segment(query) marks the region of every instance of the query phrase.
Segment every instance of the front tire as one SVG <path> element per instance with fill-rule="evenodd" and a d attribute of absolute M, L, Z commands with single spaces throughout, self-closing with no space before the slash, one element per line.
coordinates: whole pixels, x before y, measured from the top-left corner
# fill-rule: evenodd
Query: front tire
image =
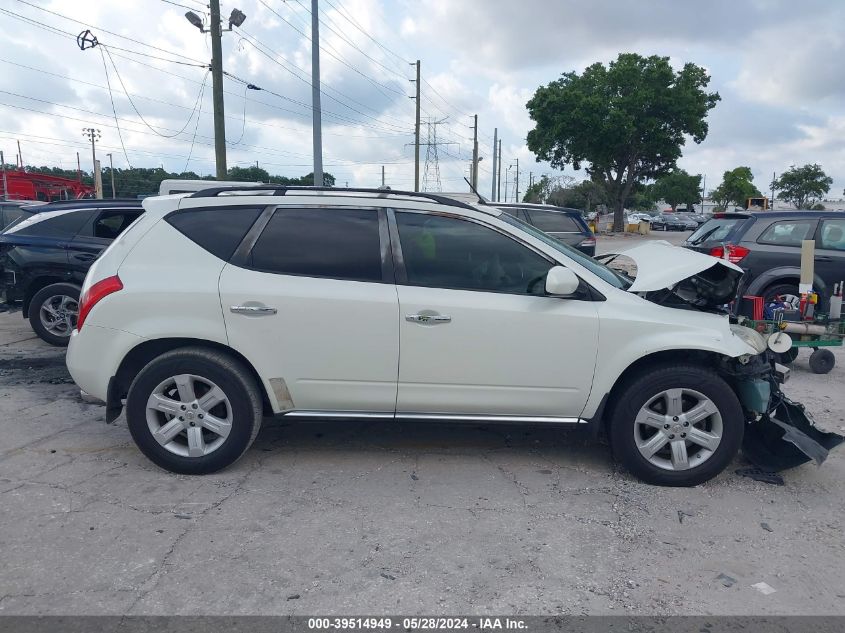
<path fill-rule="evenodd" d="M 249 369 L 241 362 L 227 354 L 214 350 L 194 347 L 174 350 L 161 355 L 144 367 L 131 384 L 127 397 L 126 414 L 129 430 L 139 449 L 154 463 L 169 471 L 182 474 L 207 474 L 225 468 L 240 458 L 253 442 L 260 428 L 262 419 L 262 402 L 258 387 Z"/>
<path fill-rule="evenodd" d="M 744 431 L 744 415 L 736 395 L 727 383 L 712 370 L 686 365 L 660 366 L 624 385 L 614 399 L 615 403 L 611 416 L 609 434 L 614 455 L 630 472 L 647 483 L 668 486 L 694 486 L 713 478 L 729 464 L 740 448 Z"/>
<path fill-rule="evenodd" d="M 69 344 L 71 334 L 76 325 L 79 309 L 80 287 L 70 283 L 55 283 L 43 288 L 34 295 L 29 304 L 28 317 L 33 331 L 43 340 L 52 345 L 61 347 Z"/>

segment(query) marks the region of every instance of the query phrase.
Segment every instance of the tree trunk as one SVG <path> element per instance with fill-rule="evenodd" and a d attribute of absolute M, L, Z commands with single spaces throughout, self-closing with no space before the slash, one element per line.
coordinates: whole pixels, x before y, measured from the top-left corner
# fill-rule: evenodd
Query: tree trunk
<path fill-rule="evenodd" d="M 624 197 L 620 197 L 615 200 L 613 232 L 624 232 Z"/>

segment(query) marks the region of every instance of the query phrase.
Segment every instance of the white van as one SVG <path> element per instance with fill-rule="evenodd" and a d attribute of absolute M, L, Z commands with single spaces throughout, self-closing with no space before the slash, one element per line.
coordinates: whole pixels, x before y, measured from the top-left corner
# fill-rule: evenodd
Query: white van
<path fill-rule="evenodd" d="M 191 180 L 165 179 L 160 183 L 159 195 L 191 193 L 214 187 L 225 186 L 245 186 L 262 185 L 266 183 L 260 182 L 228 181 L 210 180 Z"/>

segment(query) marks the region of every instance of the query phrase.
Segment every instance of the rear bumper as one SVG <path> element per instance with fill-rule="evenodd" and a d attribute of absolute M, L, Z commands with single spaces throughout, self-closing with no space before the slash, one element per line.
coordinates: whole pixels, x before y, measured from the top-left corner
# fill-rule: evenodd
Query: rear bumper
<path fill-rule="evenodd" d="M 110 393 L 109 387 L 112 377 L 116 375 L 119 367 L 128 352 L 142 341 L 142 337 L 120 330 L 106 328 L 91 324 L 86 324 L 82 332 L 76 330 L 72 333 L 67 353 L 66 361 L 69 372 L 75 383 L 83 390 L 104 402 L 108 402 Z"/>

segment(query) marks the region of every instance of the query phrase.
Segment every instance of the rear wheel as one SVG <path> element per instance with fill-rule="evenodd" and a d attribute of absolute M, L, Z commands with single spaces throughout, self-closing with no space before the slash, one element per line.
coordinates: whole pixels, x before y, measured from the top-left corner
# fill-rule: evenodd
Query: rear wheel
<path fill-rule="evenodd" d="M 796 284 L 784 283 L 769 286 L 762 294 L 765 304 L 780 300 L 788 304 L 792 310 L 798 310 L 800 301 L 800 293 Z"/>
<path fill-rule="evenodd" d="M 72 332 L 76 325 L 79 309 L 80 287 L 67 283 L 56 283 L 45 287 L 36 293 L 30 301 L 28 316 L 32 329 L 41 339 L 54 346 L 67 346 Z"/>
<path fill-rule="evenodd" d="M 744 429 L 744 416 L 738 399 L 728 384 L 712 370 L 687 365 L 662 366 L 627 383 L 616 397 L 610 424 L 610 438 L 615 456 L 635 475 L 647 483 L 670 486 L 692 486 L 705 482 L 720 473 L 733 459 L 740 447 Z"/>
<path fill-rule="evenodd" d="M 241 457 L 256 437 L 262 421 L 262 404 L 260 394 L 250 371 L 239 361 L 222 352 L 200 348 L 185 348 L 168 352 L 149 363 L 136 377 L 129 389 L 126 408 L 127 422 L 133 438 L 140 449 L 149 459 L 164 469 L 183 474 L 206 474 L 225 468 Z"/>

